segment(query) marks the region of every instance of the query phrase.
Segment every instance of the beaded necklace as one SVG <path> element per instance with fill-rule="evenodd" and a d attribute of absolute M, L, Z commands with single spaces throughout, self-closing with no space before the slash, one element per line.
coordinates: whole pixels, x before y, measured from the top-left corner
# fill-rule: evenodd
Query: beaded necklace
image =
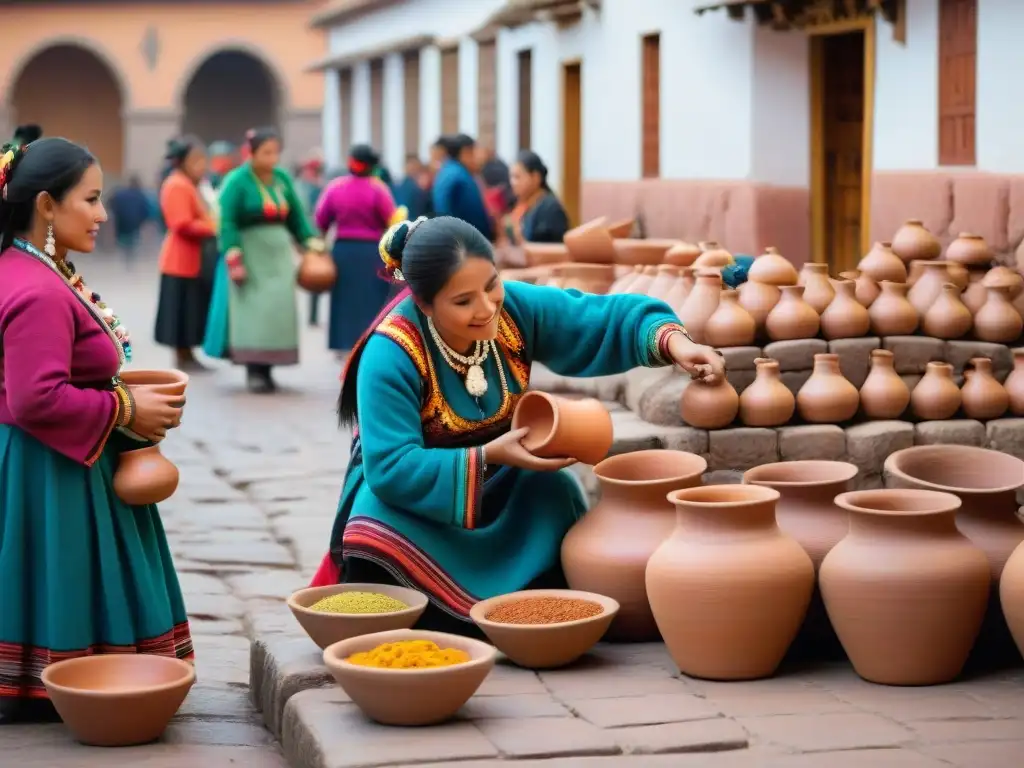
<path fill-rule="evenodd" d="M 290 212 L 290 208 L 283 190 L 279 184 L 273 183 L 274 194 L 271 194 L 270 186 L 264 183 L 250 165 L 250 170 L 260 192 L 263 211 L 266 218 L 283 220 L 287 218 Z"/>

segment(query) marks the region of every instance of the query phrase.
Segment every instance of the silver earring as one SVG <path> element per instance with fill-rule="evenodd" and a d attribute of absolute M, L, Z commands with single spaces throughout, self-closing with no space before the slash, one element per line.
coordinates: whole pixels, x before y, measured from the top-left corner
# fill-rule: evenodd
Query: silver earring
<path fill-rule="evenodd" d="M 47 225 L 47 232 L 44 251 L 49 257 L 54 258 L 56 254 L 56 249 L 53 225 L 52 223 Z"/>

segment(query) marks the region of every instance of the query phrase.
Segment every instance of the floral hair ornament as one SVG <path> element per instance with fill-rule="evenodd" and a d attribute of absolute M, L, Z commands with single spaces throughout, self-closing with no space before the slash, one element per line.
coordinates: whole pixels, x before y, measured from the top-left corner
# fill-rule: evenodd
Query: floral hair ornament
<path fill-rule="evenodd" d="M 0 194 L 5 201 L 8 195 L 8 183 L 11 171 L 15 161 L 19 155 L 26 150 L 17 146 L 9 146 L 6 152 L 0 158 Z"/>
<path fill-rule="evenodd" d="M 379 255 L 385 266 L 385 271 L 395 280 L 404 281 L 404 276 L 401 271 L 401 261 L 392 257 L 391 252 L 404 247 L 410 236 L 421 223 L 428 219 L 424 215 L 413 221 L 402 221 L 391 226 L 380 240 L 378 249 Z"/>

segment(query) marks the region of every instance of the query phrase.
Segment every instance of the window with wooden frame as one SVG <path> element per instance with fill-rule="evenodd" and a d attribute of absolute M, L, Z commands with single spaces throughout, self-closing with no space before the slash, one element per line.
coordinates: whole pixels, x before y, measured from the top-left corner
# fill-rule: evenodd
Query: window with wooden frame
<path fill-rule="evenodd" d="M 660 33 L 643 36 L 641 43 L 641 156 L 642 177 L 647 178 L 656 178 L 660 176 Z"/>
<path fill-rule="evenodd" d="M 517 59 L 518 94 L 518 149 L 530 149 L 532 144 L 532 50 L 526 49 L 518 52 Z"/>
<path fill-rule="evenodd" d="M 404 142 L 406 155 L 413 154 L 419 155 L 420 133 L 420 50 L 404 52 L 403 60 L 404 124 Z"/>
<path fill-rule="evenodd" d="M 492 39 L 478 42 L 478 92 L 477 96 L 478 108 L 478 141 L 485 146 L 494 147 L 496 140 L 497 108 L 497 55 L 496 40 Z"/>
<path fill-rule="evenodd" d="M 383 151 L 384 136 L 383 123 L 384 101 L 384 59 L 374 59 L 369 62 L 371 136 L 371 144 L 377 152 Z"/>
<path fill-rule="evenodd" d="M 341 153 L 342 157 L 347 157 L 351 147 L 352 139 L 353 80 L 353 73 L 351 68 L 346 68 L 339 71 L 338 76 L 340 119 L 340 129 L 339 133 Z"/>
<path fill-rule="evenodd" d="M 443 134 L 456 134 L 459 129 L 459 50 L 457 46 L 441 51 L 441 121 Z"/>
<path fill-rule="evenodd" d="M 976 93 L 977 43 L 977 0 L 939 0 L 938 80 L 939 84 L 939 108 L 938 123 L 939 165 L 971 166 L 976 164 Z"/>

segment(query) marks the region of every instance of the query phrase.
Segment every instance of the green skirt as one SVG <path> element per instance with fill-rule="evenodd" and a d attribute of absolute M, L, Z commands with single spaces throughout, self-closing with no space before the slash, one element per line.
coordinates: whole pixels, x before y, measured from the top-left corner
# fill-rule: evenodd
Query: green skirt
<path fill-rule="evenodd" d="M 15 427 L 0 424 L 0 704 L 6 699 L 41 699 L 47 696 L 39 677 L 46 665 L 72 657 L 104 653 L 147 653 L 192 659 L 193 651 L 185 606 L 161 521 L 155 506 L 130 507 L 116 497 L 113 488 L 113 475 L 120 451 L 138 446 L 115 430 L 99 460 L 90 469 L 70 460 Z"/>

